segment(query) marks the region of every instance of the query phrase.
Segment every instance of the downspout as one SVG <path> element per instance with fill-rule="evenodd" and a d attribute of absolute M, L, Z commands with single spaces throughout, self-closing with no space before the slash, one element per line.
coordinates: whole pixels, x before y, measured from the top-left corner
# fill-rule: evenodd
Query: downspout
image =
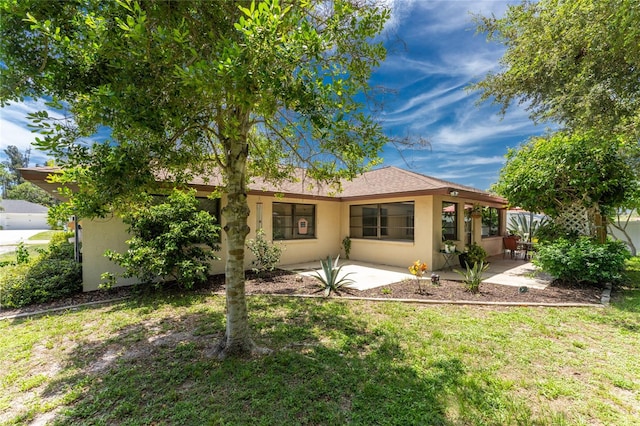
<path fill-rule="evenodd" d="M 74 260 L 78 263 L 82 262 L 81 261 L 80 254 L 80 245 L 79 247 L 80 241 L 79 230 L 81 229 L 78 221 L 78 217 L 75 215 L 73 216 L 74 228 Z"/>

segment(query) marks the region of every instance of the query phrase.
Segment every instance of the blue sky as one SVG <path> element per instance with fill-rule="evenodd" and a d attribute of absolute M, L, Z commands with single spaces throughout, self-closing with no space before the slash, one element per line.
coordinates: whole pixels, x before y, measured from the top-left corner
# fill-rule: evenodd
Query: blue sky
<path fill-rule="evenodd" d="M 384 165 L 391 165 L 482 189 L 488 189 L 497 178 L 508 148 L 516 147 L 531 136 L 544 134 L 545 126 L 534 126 L 523 109 L 513 106 L 504 117 L 498 116 L 498 107 L 485 103 L 476 106 L 478 94 L 465 90 L 470 83 L 479 80 L 491 70 L 497 70 L 504 49 L 499 44 L 487 42 L 483 34 L 476 34 L 470 12 L 501 16 L 512 1 L 476 1 L 456 0 L 440 1 L 418 0 L 387 0 L 393 11 L 387 30 L 389 38 L 387 59 L 372 77 L 372 84 L 392 89 L 393 93 L 385 98 L 384 110 L 379 117 L 387 134 L 398 136 L 424 137 L 432 143 L 430 148 L 407 150 L 400 153 L 392 146 L 383 151 Z M 16 145 L 22 149 L 28 147 L 34 136 L 26 127 L 26 114 L 43 108 L 42 102 L 30 102 L 0 109 L 0 151 L 10 145 Z M 32 148 L 30 165 L 43 164 L 46 156 Z"/>

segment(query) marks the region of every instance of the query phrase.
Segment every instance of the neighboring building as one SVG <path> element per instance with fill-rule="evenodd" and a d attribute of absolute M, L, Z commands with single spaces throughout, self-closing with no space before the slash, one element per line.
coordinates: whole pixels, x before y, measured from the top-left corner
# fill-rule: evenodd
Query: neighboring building
<path fill-rule="evenodd" d="M 436 270 L 445 266 L 445 254 L 441 253 L 444 240 L 453 240 L 460 251 L 472 242 L 479 243 L 491 256 L 502 253 L 502 236 L 505 232 L 506 212 L 506 200 L 480 190 L 393 167 L 385 167 L 362 174 L 353 180 L 343 182 L 343 191 L 334 195 L 326 188 L 320 187 L 311 190 L 302 177 L 295 182 L 288 182 L 277 187 L 257 179 L 249 185 L 248 200 L 251 211 L 248 224 L 251 228 L 250 238 L 255 238 L 255 229 L 262 228 L 268 238 L 285 246 L 281 261 L 283 265 L 313 261 L 342 253 L 341 241 L 348 235 L 351 239 L 351 260 L 406 267 L 418 259 L 427 263 L 430 269 Z M 103 256 L 106 249 L 121 251 L 128 249 L 125 241 L 128 237 L 123 222 L 115 216 L 107 219 L 83 220 L 83 278 L 85 291 L 97 290 L 102 272 L 118 272 L 118 267 Z M 25 179 L 54 194 L 55 187 L 45 181 L 47 176 L 57 170 L 45 168 L 31 168 L 20 171 Z M 195 179 L 191 184 L 199 197 L 206 197 L 214 190 L 219 179 L 212 177 L 207 179 Z M 212 273 L 224 273 L 225 249 L 218 253 L 222 259 L 212 264 Z M 209 208 L 220 218 L 220 205 L 226 203 L 224 198 Z M 482 214 L 470 214 L 474 206 L 483 206 Z M 246 265 L 248 269 L 253 259 L 247 250 Z M 223 232 L 220 243 L 224 247 L 226 237 Z M 130 284 L 132 280 L 120 284 Z"/>
<path fill-rule="evenodd" d="M 2 199 L 0 202 L 0 229 L 9 230 L 49 229 L 49 225 L 47 222 L 48 207 L 22 200 L 12 200 Z"/>

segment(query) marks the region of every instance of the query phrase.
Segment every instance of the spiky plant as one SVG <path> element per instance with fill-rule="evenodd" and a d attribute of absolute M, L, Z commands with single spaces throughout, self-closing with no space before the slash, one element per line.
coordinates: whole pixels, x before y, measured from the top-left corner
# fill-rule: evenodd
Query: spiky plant
<path fill-rule="evenodd" d="M 539 229 L 544 226 L 550 221 L 545 217 L 539 218 L 535 218 L 530 215 L 520 213 L 515 215 L 511 216 L 508 226 L 508 231 L 513 234 L 520 236 L 523 241 L 532 241 L 534 237 L 536 237 Z"/>
<path fill-rule="evenodd" d="M 473 293 L 478 293 L 479 291 L 480 284 L 482 281 L 482 274 L 489 268 L 489 264 L 485 264 L 484 262 L 474 263 L 472 266 L 467 265 L 466 271 L 454 270 L 463 277 L 463 282 L 465 286 L 466 291 Z"/>
<path fill-rule="evenodd" d="M 318 279 L 321 287 L 317 292 L 324 291 L 324 297 L 329 297 L 332 291 L 339 295 L 343 287 L 347 287 L 354 282 L 353 280 L 346 278 L 353 273 L 348 273 L 340 277 L 340 271 L 344 265 L 338 265 L 339 257 L 338 255 L 334 262 L 330 256 L 328 256 L 326 260 L 321 260 L 322 274 L 318 272 L 315 273 L 314 277 Z"/>

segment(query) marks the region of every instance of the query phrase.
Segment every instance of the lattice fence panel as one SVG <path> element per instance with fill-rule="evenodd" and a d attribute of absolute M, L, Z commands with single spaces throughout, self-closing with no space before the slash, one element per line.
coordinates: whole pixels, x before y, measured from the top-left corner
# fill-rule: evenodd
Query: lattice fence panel
<path fill-rule="evenodd" d="M 575 204 L 563 206 L 562 211 L 559 216 L 555 217 L 553 221 L 568 231 L 572 231 L 576 232 L 580 235 L 591 236 L 596 236 L 597 230 L 596 219 L 598 212 L 598 208 L 597 207 L 588 208 L 580 203 L 573 203 Z"/>

